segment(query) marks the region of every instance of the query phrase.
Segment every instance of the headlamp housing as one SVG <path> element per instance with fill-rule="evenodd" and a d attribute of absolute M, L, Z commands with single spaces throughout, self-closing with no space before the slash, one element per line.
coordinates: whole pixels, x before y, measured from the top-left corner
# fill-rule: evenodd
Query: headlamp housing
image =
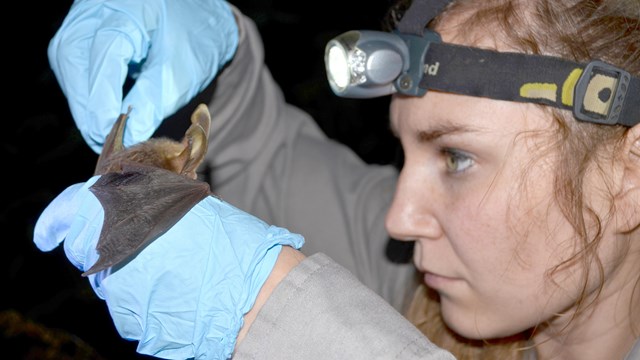
<path fill-rule="evenodd" d="M 410 65 L 408 61 L 409 55 L 409 49 L 399 36 L 389 33 L 362 30 L 364 31 L 349 31 L 340 35 L 328 42 L 325 52 L 325 63 L 330 86 L 338 96 L 353 98 L 365 98 L 382 96 L 394 93 L 394 82 L 400 74 L 408 70 Z"/>
<path fill-rule="evenodd" d="M 422 95 L 426 90 L 418 87 L 423 75 L 422 67 L 424 55 L 428 49 L 431 42 L 441 42 L 439 34 L 428 30 L 424 37 L 396 32 L 391 33 L 365 30 L 346 32 L 329 41 L 325 49 L 325 65 L 329 83 L 332 90 L 338 96 L 350 98 L 368 98 L 388 95 L 398 92 L 418 96 Z"/>

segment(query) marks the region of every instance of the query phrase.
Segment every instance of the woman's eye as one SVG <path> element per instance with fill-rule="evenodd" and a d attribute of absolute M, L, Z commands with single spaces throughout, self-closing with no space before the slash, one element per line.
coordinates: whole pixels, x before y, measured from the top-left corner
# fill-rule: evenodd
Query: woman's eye
<path fill-rule="evenodd" d="M 473 159 L 468 155 L 460 151 L 453 149 L 443 149 L 442 151 L 445 161 L 446 168 L 448 172 L 455 173 L 459 173 L 465 171 L 473 165 Z"/>

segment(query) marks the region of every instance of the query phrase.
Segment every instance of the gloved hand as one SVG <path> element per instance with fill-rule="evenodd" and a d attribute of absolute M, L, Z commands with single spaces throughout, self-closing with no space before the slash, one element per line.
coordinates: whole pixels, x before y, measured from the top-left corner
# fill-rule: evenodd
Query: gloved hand
<path fill-rule="evenodd" d="M 268 224 L 210 195 L 196 205 L 175 225 L 163 235 L 155 240 L 130 261 L 117 270 L 108 269 L 88 277 L 96 294 L 106 301 L 111 316 L 119 333 L 123 338 L 139 341 L 137 351 L 144 354 L 173 359 L 228 359 L 234 350 L 236 338 L 243 323 L 243 315 L 251 309 L 260 289 L 271 272 L 282 246 L 287 245 L 300 249 L 304 241 L 301 236 Z M 70 186 L 50 203 L 37 221 L 33 240 L 41 251 L 50 251 L 63 241 L 67 258 L 81 271 L 86 271 L 96 262 L 98 255 L 95 249 L 101 229 L 104 213 L 99 201 L 88 189 L 100 176 L 95 176 L 87 182 Z"/>
<path fill-rule="evenodd" d="M 222 0 L 75 0 L 63 23 L 49 44 L 48 53 L 50 64 L 67 99 L 75 122 L 86 142 L 95 152 L 100 153 L 105 138 L 119 114 L 126 112 L 131 105 L 130 122 L 125 131 L 124 143 L 125 147 L 148 139 L 166 117 L 170 116 L 209 84 L 222 66 L 232 58 L 238 44 L 238 28 L 228 3 Z M 123 102 L 123 87 L 127 74 L 136 80 Z"/>

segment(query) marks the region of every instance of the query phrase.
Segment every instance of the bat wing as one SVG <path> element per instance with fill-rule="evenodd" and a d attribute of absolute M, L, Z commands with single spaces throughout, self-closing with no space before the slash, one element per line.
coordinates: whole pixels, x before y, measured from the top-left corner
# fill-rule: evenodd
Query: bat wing
<path fill-rule="evenodd" d="M 86 276 L 114 266 L 135 255 L 147 245 L 173 226 L 196 204 L 210 194 L 210 189 L 207 183 L 185 177 L 164 169 L 136 164 L 126 164 L 121 172 L 114 172 L 103 175 L 90 189 L 99 200 L 104 210 L 104 222 L 96 248 L 99 255 L 98 261 L 82 275 Z"/>

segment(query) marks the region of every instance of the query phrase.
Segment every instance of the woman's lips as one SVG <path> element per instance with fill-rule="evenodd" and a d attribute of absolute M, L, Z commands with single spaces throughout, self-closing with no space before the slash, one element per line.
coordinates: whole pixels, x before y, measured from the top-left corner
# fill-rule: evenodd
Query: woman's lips
<path fill-rule="evenodd" d="M 461 279 L 441 275 L 425 271 L 424 274 L 424 283 L 431 288 L 436 290 L 440 289 L 460 280 Z"/>

